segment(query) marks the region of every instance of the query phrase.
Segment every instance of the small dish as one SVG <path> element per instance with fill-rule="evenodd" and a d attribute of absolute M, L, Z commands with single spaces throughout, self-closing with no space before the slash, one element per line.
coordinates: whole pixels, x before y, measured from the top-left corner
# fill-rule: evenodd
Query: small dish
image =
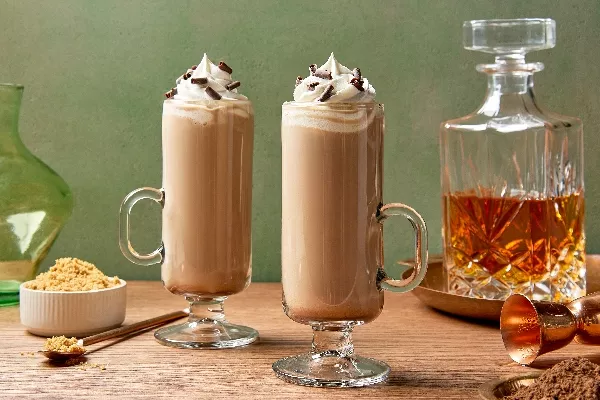
<path fill-rule="evenodd" d="M 515 393 L 523 386 L 528 386 L 534 383 L 537 378 L 542 374 L 539 370 L 525 375 L 514 376 L 502 379 L 493 380 L 482 385 L 479 389 L 479 394 L 482 399 L 489 400 L 500 400 Z"/>
<path fill-rule="evenodd" d="M 478 319 L 494 321 L 499 321 L 503 300 L 494 300 L 473 298 L 449 293 L 445 291 L 445 277 L 441 255 L 430 256 L 428 266 L 428 270 L 424 279 L 418 287 L 412 290 L 412 293 L 423 303 L 430 307 L 455 315 L 474 319 Z M 591 293 L 600 291 L 600 255 L 586 255 L 587 281 L 587 293 Z M 401 261 L 397 264 L 404 266 L 409 264 Z M 411 271 L 410 269 L 403 274 L 407 274 Z"/>
<path fill-rule="evenodd" d="M 47 337 L 60 335 L 82 337 L 97 333 L 120 326 L 125 319 L 126 305 L 126 283 L 123 279 L 121 284 L 111 288 L 87 291 L 65 292 L 32 290 L 25 287 L 26 282 L 20 285 L 20 314 L 21 322 L 29 332 L 35 335 Z"/>

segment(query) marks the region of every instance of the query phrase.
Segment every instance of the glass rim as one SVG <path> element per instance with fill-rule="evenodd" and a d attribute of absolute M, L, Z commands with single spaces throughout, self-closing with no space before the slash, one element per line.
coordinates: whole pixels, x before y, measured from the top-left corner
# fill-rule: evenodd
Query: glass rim
<path fill-rule="evenodd" d="M 555 24 L 554 20 L 550 18 L 516 18 L 512 19 L 486 19 L 463 21 L 463 27 L 472 27 L 495 26 L 522 25 L 534 25 Z"/>
<path fill-rule="evenodd" d="M 4 83 L 0 82 L 0 88 L 9 88 L 20 89 L 24 89 L 24 85 L 22 84 L 8 83 Z"/>
<path fill-rule="evenodd" d="M 282 107 L 314 107 L 333 108 L 336 106 L 340 106 L 339 108 L 347 107 L 350 106 L 360 108 L 375 107 L 380 106 L 384 106 L 384 104 L 379 102 L 374 101 L 368 102 L 305 102 L 287 101 L 282 104 Z"/>
<path fill-rule="evenodd" d="M 176 99 L 170 98 L 164 100 L 164 103 L 168 103 L 191 104 L 227 104 L 252 103 L 252 101 L 248 99 L 221 99 L 217 100 L 211 99 Z"/>

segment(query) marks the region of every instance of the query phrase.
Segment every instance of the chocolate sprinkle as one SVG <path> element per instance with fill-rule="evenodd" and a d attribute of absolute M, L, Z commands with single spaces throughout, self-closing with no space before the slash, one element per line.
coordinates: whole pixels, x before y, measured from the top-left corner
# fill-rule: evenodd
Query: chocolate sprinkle
<path fill-rule="evenodd" d="M 322 79 L 326 79 L 331 80 L 332 78 L 332 76 L 330 72 L 326 70 L 316 70 L 312 75 Z"/>
<path fill-rule="evenodd" d="M 364 82 L 362 79 L 352 78 L 350 82 L 352 85 L 360 91 L 364 91 L 363 82 Z"/>
<path fill-rule="evenodd" d="M 208 96 L 215 100 L 219 100 L 223 97 L 222 96 L 209 86 L 205 88 L 205 91 Z"/>
<path fill-rule="evenodd" d="M 315 64 L 311 64 L 309 67 L 310 74 L 313 75 L 317 70 L 317 65 Z"/>
<path fill-rule="evenodd" d="M 325 91 L 316 101 L 323 102 L 329 99 L 332 95 L 332 93 L 334 89 L 333 85 L 330 84 Z"/>
<path fill-rule="evenodd" d="M 314 91 L 317 86 L 318 86 L 318 82 L 314 82 L 307 84 L 307 89 L 310 91 Z"/>
<path fill-rule="evenodd" d="M 352 71 L 354 78 L 360 81 L 362 81 L 362 77 L 361 72 L 359 68 L 354 68 Z"/>
<path fill-rule="evenodd" d="M 239 81 L 234 81 L 225 86 L 227 90 L 231 91 L 232 90 L 240 86 L 241 84 L 241 82 Z"/>
<path fill-rule="evenodd" d="M 204 85 L 208 83 L 208 79 L 204 77 L 199 77 L 201 78 L 192 78 L 191 81 L 192 84 Z"/>
<path fill-rule="evenodd" d="M 296 87 L 300 85 L 303 80 L 304 79 L 300 76 L 299 75 L 296 79 L 295 87 L 296 85 Z"/>
<path fill-rule="evenodd" d="M 189 72 L 185 72 L 187 73 L 183 74 L 182 78 L 185 80 L 186 80 L 191 77 L 191 73 Z"/>
<path fill-rule="evenodd" d="M 174 97 L 177 93 L 177 88 L 173 88 L 164 94 L 167 99 Z"/>
<path fill-rule="evenodd" d="M 230 74 L 232 73 L 232 69 L 225 63 L 226 62 L 220 61 L 218 67 L 220 69 Z"/>
<path fill-rule="evenodd" d="M 197 69 L 197 65 L 193 65 L 191 68 L 191 70 L 196 70 Z"/>

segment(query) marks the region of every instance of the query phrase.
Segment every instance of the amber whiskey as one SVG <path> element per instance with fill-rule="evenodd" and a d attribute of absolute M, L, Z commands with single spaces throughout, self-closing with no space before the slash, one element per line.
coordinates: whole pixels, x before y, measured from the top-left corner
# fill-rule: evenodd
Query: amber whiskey
<path fill-rule="evenodd" d="M 493 299 L 504 299 L 512 293 L 520 293 L 534 299 L 567 302 L 575 298 L 585 295 L 585 264 L 584 201 L 583 194 L 578 193 L 543 199 L 491 197 L 459 192 L 443 196 L 444 217 L 444 240 L 449 291 L 461 295 Z"/>

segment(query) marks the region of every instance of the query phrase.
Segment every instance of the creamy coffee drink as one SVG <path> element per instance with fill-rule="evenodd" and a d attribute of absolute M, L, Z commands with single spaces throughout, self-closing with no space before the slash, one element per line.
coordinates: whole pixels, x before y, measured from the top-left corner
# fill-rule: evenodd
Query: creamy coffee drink
<path fill-rule="evenodd" d="M 378 208 L 382 201 L 382 153 L 384 126 L 383 107 L 374 102 L 375 89 L 361 75 L 358 69 L 352 71 L 337 62 L 332 54 L 328 61 L 319 68 L 311 64 L 310 76 L 305 79 L 298 78 L 293 102 L 284 104 L 282 113 L 282 279 L 284 294 L 284 308 L 291 319 L 301 323 L 345 322 L 365 323 L 377 318 L 383 306 L 383 292 L 378 286 L 378 268 L 381 264 L 381 242 L 382 228 L 377 219 Z"/>
<path fill-rule="evenodd" d="M 162 134 L 163 150 L 163 188 L 165 195 L 162 226 L 164 250 L 162 277 L 165 287 L 172 293 L 206 298 L 231 295 L 240 292 L 249 284 L 251 276 L 251 207 L 252 191 L 253 111 L 251 103 L 235 89 L 240 84 L 231 80 L 231 70 L 225 63 L 213 64 L 205 55 L 202 61 L 177 80 L 177 87 L 167 93 L 168 100 L 164 101 Z"/>
<path fill-rule="evenodd" d="M 167 92 L 163 108 L 162 140 L 163 148 L 163 187 L 159 189 L 149 187 L 139 188 L 129 193 L 121 203 L 119 244 L 122 252 L 130 261 L 142 265 L 162 264 L 162 279 L 165 287 L 172 293 L 184 296 L 189 303 L 189 316 L 186 322 L 161 328 L 154 332 L 155 340 L 167 346 L 181 348 L 207 348 L 218 349 L 245 346 L 257 340 L 259 333 L 253 328 L 229 322 L 225 317 L 223 303 L 227 297 L 242 291 L 251 281 L 251 208 L 252 190 L 253 124 L 254 115 L 251 102 L 237 92 L 240 82 L 231 80 L 232 69 L 223 61 L 213 64 L 205 54 L 200 64 L 192 67 L 176 80 L 177 86 Z M 140 255 L 130 241 L 130 220 L 132 208 L 142 199 L 150 199 L 163 206 L 162 245 L 150 253 Z"/>

